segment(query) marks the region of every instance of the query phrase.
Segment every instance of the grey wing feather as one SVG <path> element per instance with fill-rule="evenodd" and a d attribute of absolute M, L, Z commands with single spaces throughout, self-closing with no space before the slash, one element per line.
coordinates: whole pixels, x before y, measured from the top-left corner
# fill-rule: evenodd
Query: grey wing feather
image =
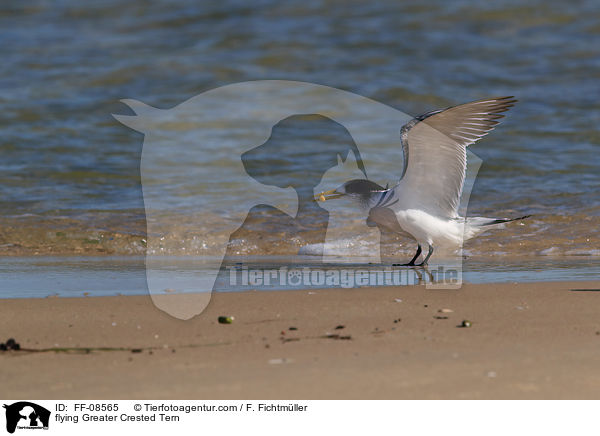
<path fill-rule="evenodd" d="M 438 216 L 452 218 L 456 216 L 465 175 L 466 165 L 466 148 L 490 132 L 499 123 L 498 119 L 504 117 L 500 113 L 509 109 L 517 101 L 512 97 L 501 97 L 480 100 L 440 110 L 432 111 L 414 118 L 401 129 L 401 140 L 404 156 L 404 163 L 400 184 L 396 187 L 402 208 L 418 208 Z"/>

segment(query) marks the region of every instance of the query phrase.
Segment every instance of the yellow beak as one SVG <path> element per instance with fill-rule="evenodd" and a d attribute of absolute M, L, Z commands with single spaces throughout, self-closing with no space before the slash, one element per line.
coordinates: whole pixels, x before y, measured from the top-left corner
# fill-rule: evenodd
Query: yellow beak
<path fill-rule="evenodd" d="M 344 194 L 339 193 L 334 189 L 326 191 L 325 191 L 315 196 L 315 200 L 319 201 L 323 201 L 323 202 L 327 200 L 339 198 L 343 196 Z"/>

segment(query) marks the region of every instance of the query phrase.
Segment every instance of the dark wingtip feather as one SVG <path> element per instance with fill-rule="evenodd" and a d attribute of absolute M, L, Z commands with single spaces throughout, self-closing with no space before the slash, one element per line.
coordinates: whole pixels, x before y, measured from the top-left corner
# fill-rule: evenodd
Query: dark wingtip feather
<path fill-rule="evenodd" d="M 498 102 L 497 108 L 494 108 L 493 113 L 502 112 L 503 112 L 514 106 L 518 101 L 514 96 L 508 96 L 504 97 L 499 97 L 490 99 L 491 101 L 495 101 Z"/>
<path fill-rule="evenodd" d="M 516 221 L 523 220 L 532 216 L 533 215 L 526 215 L 521 217 L 515 218 L 509 218 L 495 219 L 489 222 L 484 223 L 483 226 L 498 224 L 501 224 Z"/>

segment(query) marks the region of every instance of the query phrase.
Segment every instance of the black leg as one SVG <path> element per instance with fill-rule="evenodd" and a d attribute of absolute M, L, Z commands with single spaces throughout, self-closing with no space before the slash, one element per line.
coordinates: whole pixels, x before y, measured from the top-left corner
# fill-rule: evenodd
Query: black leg
<path fill-rule="evenodd" d="M 425 258 L 423 262 L 416 266 L 422 266 L 427 265 L 429 259 L 433 253 L 434 249 L 433 246 L 429 245 L 428 253 Z"/>
<path fill-rule="evenodd" d="M 415 266 L 415 262 L 417 258 L 421 255 L 422 251 L 422 248 L 420 244 L 419 243 L 416 254 L 414 256 L 410 261 L 409 263 L 403 264 L 394 264 L 391 266 Z"/>

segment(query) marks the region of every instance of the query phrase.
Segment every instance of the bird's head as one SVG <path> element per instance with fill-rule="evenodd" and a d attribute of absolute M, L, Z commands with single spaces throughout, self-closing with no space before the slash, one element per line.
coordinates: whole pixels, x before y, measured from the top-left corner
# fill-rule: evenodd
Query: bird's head
<path fill-rule="evenodd" d="M 339 198 L 346 196 L 363 203 L 368 203 L 369 200 L 374 194 L 385 190 L 385 188 L 372 181 L 364 179 L 356 179 L 345 182 L 337 188 L 320 193 L 314 198 L 318 201 L 324 201 Z"/>

